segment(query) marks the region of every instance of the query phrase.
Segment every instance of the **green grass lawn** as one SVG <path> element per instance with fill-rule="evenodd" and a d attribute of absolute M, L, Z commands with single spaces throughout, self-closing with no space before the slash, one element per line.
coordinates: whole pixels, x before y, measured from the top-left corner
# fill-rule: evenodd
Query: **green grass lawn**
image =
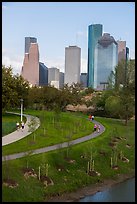
<path fill-rule="evenodd" d="M 16 122 L 19 121 L 20 121 L 20 116 L 12 114 L 4 113 L 6 114 L 2 115 L 2 136 L 4 136 L 16 130 Z"/>
<path fill-rule="evenodd" d="M 75 139 L 84 136 L 89 135 L 93 130 L 93 123 L 92 123 L 86 119 L 89 117 L 85 116 L 84 118 L 78 116 L 77 114 L 75 115 L 68 112 L 62 112 L 62 113 L 58 115 L 53 112 L 43 111 L 35 111 L 30 110 L 25 112 L 27 114 L 33 115 L 38 117 L 40 120 L 40 126 L 35 132 L 20 140 L 16 142 L 2 147 L 3 156 L 4 155 L 11 154 L 25 151 L 32 150 L 52 145 Z"/>
<path fill-rule="evenodd" d="M 2 188 L 2 202 L 42 202 L 47 200 L 50 196 L 59 195 L 65 192 L 69 192 L 74 191 L 79 188 L 87 185 L 96 183 L 101 182 L 105 179 L 110 178 L 116 179 L 118 174 L 134 174 L 135 164 L 135 123 L 131 120 L 126 127 L 121 121 L 112 119 L 102 118 L 95 118 L 105 126 L 106 130 L 102 135 L 89 141 L 62 149 L 41 154 L 29 156 L 14 160 L 8 161 L 3 162 L 2 169 L 2 179 L 7 178 L 7 177 L 16 181 L 20 185 L 14 189 L 4 186 Z M 22 172 L 22 168 L 24 168 L 28 165 L 29 167 L 34 169 L 38 175 L 40 165 L 42 169 L 42 164 L 49 164 L 48 177 L 52 179 L 55 185 L 44 187 L 43 183 L 36 178 L 31 178 L 25 179 Z M 102 174 L 94 177 L 87 175 L 87 165 L 91 158 L 91 155 L 94 162 L 94 169 Z M 127 138 L 124 140 L 119 140 L 114 149 L 114 151 L 110 145 L 109 147 L 109 143 L 115 136 Z M 110 159 L 112 156 L 113 160 L 117 157 L 118 170 L 111 169 L 110 164 Z M 122 154 L 129 159 L 129 163 L 123 163 L 117 156 L 121 150 Z M 69 158 L 76 161 L 73 163 L 68 163 L 64 158 L 68 155 Z M 58 171 L 57 168 L 58 165 L 63 166 L 65 170 L 61 171 Z M 105 156 L 101 155 L 99 151 L 105 151 Z M 126 145 L 127 143 L 131 145 L 131 147 L 127 149 Z M 68 114 L 69 118 L 69 123 L 71 123 L 71 118 L 70 114 Z M 85 157 L 81 159 L 81 155 L 84 155 Z M 45 172 L 43 167 L 43 174 Z M 62 117 L 66 114 L 63 113 Z"/>

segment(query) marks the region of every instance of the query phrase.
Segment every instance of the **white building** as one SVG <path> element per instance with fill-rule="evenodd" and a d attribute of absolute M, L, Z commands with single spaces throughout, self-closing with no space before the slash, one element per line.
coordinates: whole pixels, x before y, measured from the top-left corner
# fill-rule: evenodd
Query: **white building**
<path fill-rule="evenodd" d="M 80 76 L 81 60 L 81 48 L 80 48 L 76 46 L 70 46 L 65 48 L 65 72 L 64 83 L 67 84 L 67 82 L 69 86 L 73 83 L 80 83 Z"/>

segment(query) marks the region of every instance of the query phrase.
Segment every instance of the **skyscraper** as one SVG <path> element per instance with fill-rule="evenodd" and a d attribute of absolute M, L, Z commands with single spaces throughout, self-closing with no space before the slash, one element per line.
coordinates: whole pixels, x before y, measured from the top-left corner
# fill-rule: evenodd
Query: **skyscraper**
<path fill-rule="evenodd" d="M 126 41 L 117 40 L 119 41 L 117 41 L 118 45 L 118 61 L 119 63 L 122 59 L 126 60 Z"/>
<path fill-rule="evenodd" d="M 43 86 L 48 85 L 48 68 L 43 64 L 45 63 L 39 62 L 39 86 Z"/>
<path fill-rule="evenodd" d="M 48 71 L 48 81 L 49 85 L 53 85 L 55 88 L 59 88 L 59 69 L 55 67 L 51 67 L 53 68 L 49 68 Z"/>
<path fill-rule="evenodd" d="M 87 73 L 81 73 L 80 78 L 80 83 L 81 83 L 83 87 L 87 87 Z"/>
<path fill-rule="evenodd" d="M 89 25 L 88 30 L 88 80 L 87 78 L 88 87 L 94 87 L 94 55 L 95 47 L 98 41 L 98 40 L 102 35 L 102 30 L 103 26 L 100 24 L 91 24 L 93 25 Z"/>
<path fill-rule="evenodd" d="M 33 86 L 37 85 L 38 86 L 43 86 L 48 85 L 48 68 L 43 64 L 45 63 L 39 62 L 39 50 L 38 46 L 37 39 L 32 37 L 25 37 L 25 53 L 24 60 L 21 72 L 22 77 L 26 80 Z"/>
<path fill-rule="evenodd" d="M 80 83 L 80 76 L 81 60 L 81 48 L 80 48 L 76 46 L 70 46 L 65 48 L 65 76 L 64 83 L 69 85 L 69 86 L 73 84 L 74 83 Z"/>
<path fill-rule="evenodd" d="M 126 47 L 126 60 L 129 60 L 129 49 L 130 48 Z"/>
<path fill-rule="evenodd" d="M 64 73 L 63 72 L 59 72 L 59 88 L 63 88 L 64 84 Z"/>
<path fill-rule="evenodd" d="M 95 51 L 94 58 L 95 58 L 94 65 L 94 86 L 93 88 L 101 90 L 106 89 L 106 87 L 108 83 L 108 79 L 111 75 L 112 71 L 115 71 L 115 66 L 117 65 L 118 61 L 118 47 L 117 43 L 113 37 L 108 33 L 104 33 L 102 37 L 98 40 L 98 42 L 95 47 Z M 114 80 L 113 78 L 112 80 Z"/>
<path fill-rule="evenodd" d="M 33 37 L 25 37 L 25 53 L 29 53 L 30 44 L 33 43 L 37 43 L 37 38 Z"/>
<path fill-rule="evenodd" d="M 38 87 L 39 83 L 39 51 L 38 44 L 36 43 L 32 43 L 30 44 L 29 53 L 25 53 L 25 54 L 22 70 L 21 74 L 25 80 L 29 81 L 29 83 L 33 85 L 37 85 Z"/>

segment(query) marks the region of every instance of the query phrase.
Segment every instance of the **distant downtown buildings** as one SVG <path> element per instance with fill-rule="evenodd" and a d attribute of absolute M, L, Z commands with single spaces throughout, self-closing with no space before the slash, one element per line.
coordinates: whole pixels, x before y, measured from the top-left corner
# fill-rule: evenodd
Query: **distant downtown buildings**
<path fill-rule="evenodd" d="M 128 59 L 129 54 L 129 50 L 126 46 L 126 41 L 115 41 L 114 37 L 109 34 L 110 33 L 104 33 L 102 36 L 102 32 L 103 26 L 100 24 L 93 24 L 88 26 L 88 65 L 87 82 L 87 86 L 93 88 L 97 90 L 102 90 L 107 88 L 108 83 L 108 79 L 110 75 L 114 70 L 115 72 L 115 67 L 123 58 L 124 60 Z"/>
<path fill-rule="evenodd" d="M 23 65 L 21 72 L 21 75 L 33 86 L 45 86 L 49 85 L 53 86 L 57 88 L 62 88 L 66 84 L 71 85 L 74 83 L 82 83 L 83 87 L 91 87 L 97 90 L 102 90 L 107 88 L 108 82 L 108 77 L 110 76 L 111 72 L 115 70 L 115 67 L 122 59 L 127 60 L 129 59 L 129 48 L 126 47 L 126 41 L 120 41 L 122 40 L 115 41 L 114 37 L 107 33 L 102 34 L 103 26 L 100 24 L 93 24 L 88 26 L 88 54 L 87 73 L 81 73 L 81 48 L 77 46 L 70 46 L 65 48 L 65 73 L 58 71 L 60 70 L 56 67 L 47 68 L 42 62 L 39 62 L 39 50 L 37 40 L 35 37 L 25 37 L 25 53 Z"/>

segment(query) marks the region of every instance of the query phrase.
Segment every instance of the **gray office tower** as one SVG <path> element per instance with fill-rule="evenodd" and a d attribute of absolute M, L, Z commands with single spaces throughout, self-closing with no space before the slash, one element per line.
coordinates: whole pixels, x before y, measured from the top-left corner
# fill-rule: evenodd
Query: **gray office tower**
<path fill-rule="evenodd" d="M 70 46 L 65 48 L 65 74 L 64 83 L 69 85 L 69 86 L 73 84 L 74 83 L 80 83 L 80 76 L 81 60 L 81 48 L 80 48 L 76 46 Z"/>
<path fill-rule="evenodd" d="M 48 69 L 48 84 L 55 87 L 55 88 L 59 88 L 59 69 L 55 67 L 52 67 Z"/>
<path fill-rule="evenodd" d="M 63 88 L 64 84 L 64 73 L 63 72 L 59 72 L 59 88 Z"/>
<path fill-rule="evenodd" d="M 37 38 L 33 37 L 25 37 L 25 53 L 29 53 L 30 44 L 33 43 L 37 43 Z"/>

